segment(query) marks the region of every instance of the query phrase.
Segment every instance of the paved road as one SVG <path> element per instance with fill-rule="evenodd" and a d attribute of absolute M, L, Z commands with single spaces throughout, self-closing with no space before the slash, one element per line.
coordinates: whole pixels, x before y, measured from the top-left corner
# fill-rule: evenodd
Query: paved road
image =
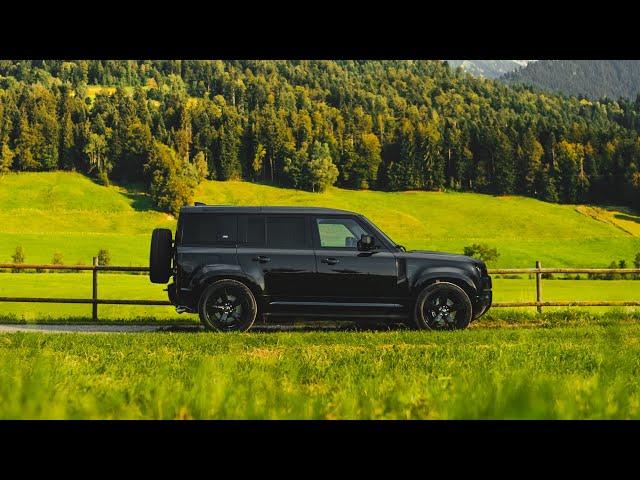
<path fill-rule="evenodd" d="M 198 332 L 204 329 L 199 325 L 168 325 L 164 326 L 154 325 L 115 325 L 103 324 L 94 325 L 86 324 L 82 325 L 64 324 L 0 324 L 0 333 L 30 332 L 47 333 L 127 333 L 150 332 Z M 251 332 L 322 331 L 343 331 L 357 329 L 351 324 L 323 324 L 319 322 L 311 324 L 281 325 L 257 325 L 252 328 Z M 380 329 L 384 330 L 397 328 L 385 326 L 371 329 Z"/>
<path fill-rule="evenodd" d="M 165 331 L 170 328 L 177 328 L 175 327 L 144 325 L 83 325 L 39 324 L 31 324 L 27 325 L 0 325 L 0 333 L 29 332 L 56 333 L 127 333 L 144 332 Z M 191 331 L 196 331 L 201 328 L 197 326 L 189 327 Z M 183 329 L 186 327 L 179 327 Z"/>

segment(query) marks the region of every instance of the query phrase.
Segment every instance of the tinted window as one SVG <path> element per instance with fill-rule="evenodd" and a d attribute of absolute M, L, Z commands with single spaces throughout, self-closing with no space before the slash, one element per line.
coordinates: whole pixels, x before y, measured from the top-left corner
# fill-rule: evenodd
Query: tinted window
<path fill-rule="evenodd" d="M 267 246 L 273 248 L 291 248 L 289 249 L 304 248 L 307 246 L 306 227 L 305 217 L 267 217 Z"/>
<path fill-rule="evenodd" d="M 259 245 L 261 246 L 265 244 L 265 218 L 257 216 L 250 216 L 246 218 L 246 243 L 250 245 Z"/>
<path fill-rule="evenodd" d="M 357 242 L 360 238 L 362 234 L 366 234 L 365 230 L 354 220 L 349 218 L 318 218 L 316 221 L 318 228 L 320 242 L 320 246 L 324 248 L 357 248 Z"/>
<path fill-rule="evenodd" d="M 181 243 L 184 245 L 209 245 L 216 244 L 225 245 L 235 244 L 237 237 L 237 217 L 233 215 L 201 214 L 188 214 L 181 217 L 182 231 L 182 238 Z"/>

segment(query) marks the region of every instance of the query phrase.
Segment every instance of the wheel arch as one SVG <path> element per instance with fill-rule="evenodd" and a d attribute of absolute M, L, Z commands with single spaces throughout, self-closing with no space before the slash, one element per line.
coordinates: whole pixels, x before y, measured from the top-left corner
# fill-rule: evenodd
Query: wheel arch
<path fill-rule="evenodd" d="M 254 296 L 260 313 L 263 309 L 264 304 L 263 299 L 263 289 L 261 285 L 241 270 L 237 268 L 233 268 L 223 269 L 217 268 L 207 271 L 204 268 L 202 273 L 195 278 L 192 283 L 192 294 L 194 301 L 196 307 L 204 290 L 210 285 L 217 281 L 225 279 L 235 280 L 247 286 Z"/>
<path fill-rule="evenodd" d="M 460 272 L 450 270 L 448 271 L 439 271 L 430 272 L 420 276 L 414 283 L 412 290 L 412 297 L 416 298 L 423 289 L 430 285 L 440 282 L 449 282 L 463 289 L 472 301 L 477 292 L 476 287 L 472 279 Z"/>

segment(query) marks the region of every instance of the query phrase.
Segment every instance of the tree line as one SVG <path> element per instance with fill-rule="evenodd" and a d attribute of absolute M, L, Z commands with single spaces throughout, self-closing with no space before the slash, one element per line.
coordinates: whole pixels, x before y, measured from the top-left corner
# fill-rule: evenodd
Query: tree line
<path fill-rule="evenodd" d="M 604 202 L 640 206 L 640 101 L 595 101 L 536 92 L 524 86 L 507 86 L 497 81 L 475 78 L 441 61 L 4 61 L 0 61 L 0 171 L 76 170 L 91 175 L 105 184 L 111 181 L 141 184 L 150 192 L 158 208 L 172 212 L 191 199 L 196 185 L 204 179 L 245 179 L 319 192 L 330 185 L 359 189 L 406 190 L 413 189 L 474 191 L 495 194 L 520 194 L 556 202 Z"/>

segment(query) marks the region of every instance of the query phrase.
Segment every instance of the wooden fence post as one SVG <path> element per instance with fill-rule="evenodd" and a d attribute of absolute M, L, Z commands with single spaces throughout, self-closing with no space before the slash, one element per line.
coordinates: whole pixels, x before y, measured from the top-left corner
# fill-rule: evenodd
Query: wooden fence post
<path fill-rule="evenodd" d="M 541 302 L 541 273 L 540 271 L 541 267 L 541 263 L 538 259 L 536 262 L 536 269 L 538 270 L 536 273 L 536 302 Z M 540 315 L 542 312 L 542 308 L 539 304 L 537 307 L 537 311 Z"/>
<path fill-rule="evenodd" d="M 98 318 L 98 306 L 97 302 L 98 296 L 98 272 L 97 268 L 98 264 L 98 257 L 93 257 L 93 261 L 92 280 L 93 280 L 92 295 L 93 304 L 92 305 L 92 320 L 97 322 Z"/>

